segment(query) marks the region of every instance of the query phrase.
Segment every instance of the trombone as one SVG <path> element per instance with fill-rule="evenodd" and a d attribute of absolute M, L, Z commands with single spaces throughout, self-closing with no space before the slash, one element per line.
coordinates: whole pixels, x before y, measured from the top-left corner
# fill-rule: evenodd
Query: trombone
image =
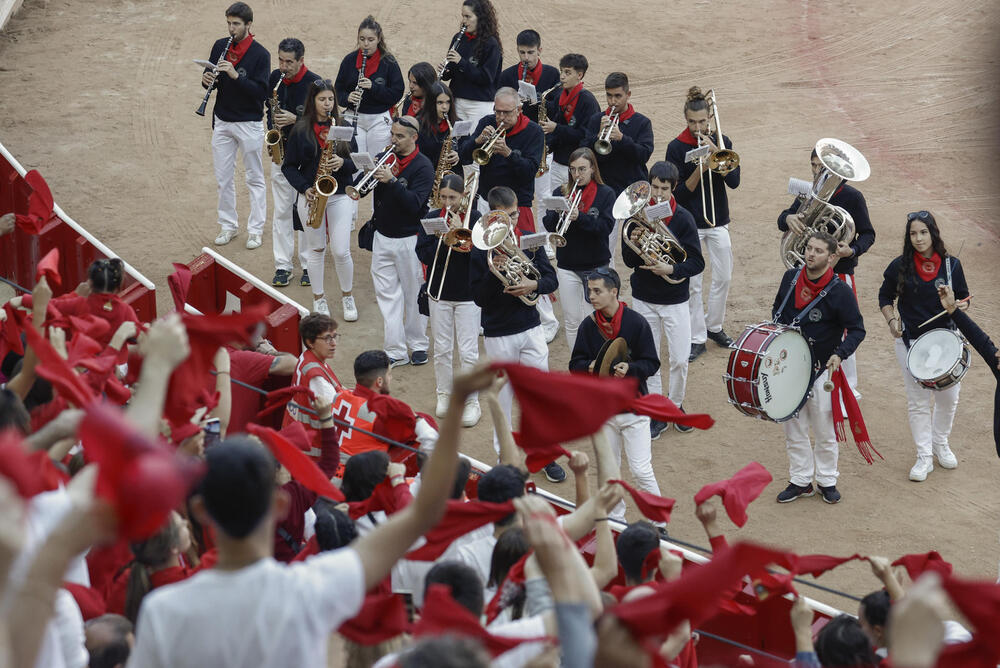
<path fill-rule="evenodd" d="M 509 215 L 499 210 L 493 210 L 486 214 L 472 232 L 472 242 L 476 248 L 487 252 L 487 263 L 490 270 L 506 287 L 513 287 L 528 279 L 538 281 L 541 277 L 539 270 L 518 246 L 514 236 L 513 224 Z M 537 290 L 518 297 L 526 305 L 535 305 L 539 299 Z"/>
<path fill-rule="evenodd" d="M 567 243 L 565 235 L 572 221 L 570 217 L 573 211 L 578 209 L 580 202 L 582 198 L 583 188 L 579 187 L 580 178 L 576 178 L 572 190 L 573 193 L 569 201 L 569 208 L 565 211 L 561 213 L 556 226 L 556 231 L 548 235 L 548 240 L 554 247 L 565 247 Z"/>
<path fill-rule="evenodd" d="M 718 135 L 718 145 L 719 149 L 713 153 L 709 159 L 709 166 L 711 170 L 721 176 L 725 176 L 738 167 L 740 162 L 740 157 L 735 151 L 725 148 L 723 135 L 719 113 L 714 89 L 707 92 L 706 97 L 711 110 L 710 115 L 715 117 L 716 131 Z"/>
<path fill-rule="evenodd" d="M 481 167 L 489 163 L 495 150 L 497 142 L 501 139 L 505 138 L 507 128 L 503 127 L 496 131 L 492 137 L 482 146 L 473 151 L 472 156 L 475 163 Z"/>
<path fill-rule="evenodd" d="M 427 293 L 429 298 L 435 301 L 440 301 L 452 251 L 468 253 L 472 250 L 472 233 L 470 227 L 471 218 L 479 183 L 479 172 L 472 172 L 464 188 L 461 201 L 454 212 L 448 207 L 442 212 L 445 220 L 450 228 L 446 233 L 440 235 L 429 275 L 427 281 Z M 437 267 L 437 261 L 443 243 L 448 249 L 442 269 L 436 294 L 432 294 L 431 290 Z M 465 212 L 459 217 L 459 211 Z M 455 218 L 460 219 L 456 224 Z"/>
<path fill-rule="evenodd" d="M 612 146 L 610 138 L 613 131 L 619 124 L 619 113 L 615 111 L 609 114 L 610 121 L 600 130 L 597 140 L 594 145 L 595 152 L 600 155 L 606 155 L 610 154 L 612 150 Z"/>
<path fill-rule="evenodd" d="M 394 167 L 396 160 L 393 151 L 394 145 L 390 144 L 384 150 L 374 168 L 364 174 L 357 184 L 345 188 L 346 194 L 353 200 L 357 201 L 364 197 L 373 191 L 378 182 L 374 175 L 381 167 L 385 166 Z"/>

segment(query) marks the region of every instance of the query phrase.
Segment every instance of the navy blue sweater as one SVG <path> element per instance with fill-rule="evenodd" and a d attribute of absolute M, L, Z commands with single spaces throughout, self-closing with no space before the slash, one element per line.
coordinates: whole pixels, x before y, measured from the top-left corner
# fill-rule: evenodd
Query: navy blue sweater
<path fill-rule="evenodd" d="M 269 52 L 255 39 L 250 45 L 243 57 L 234 67 L 239 76 L 235 80 L 220 72 L 216 80 L 216 96 L 213 115 L 221 120 L 231 122 L 261 121 L 264 110 L 264 102 L 270 92 L 267 86 L 268 75 L 271 70 Z M 218 62 L 229 38 L 216 40 L 211 50 L 209 60 L 214 63 Z"/>
<path fill-rule="evenodd" d="M 462 37 L 456 49 L 462 59 L 457 63 L 449 63 L 441 77 L 445 81 L 450 81 L 450 87 L 456 98 L 460 98 L 477 101 L 492 101 L 499 86 L 498 82 L 502 68 L 500 45 L 495 38 L 489 36 L 482 55 L 476 56 L 476 47 L 480 41 L 480 37 L 470 40 L 468 35 Z M 458 32 L 451 38 L 453 44 Z"/>
<path fill-rule="evenodd" d="M 814 380 L 824 368 L 831 355 L 836 354 L 843 360 L 853 354 L 866 335 L 862 316 L 852 289 L 834 276 L 834 285 L 828 286 L 829 292 L 819 303 L 814 306 L 802 321 L 798 323 L 802 334 L 808 341 L 812 355 Z M 795 295 L 791 294 L 782 311 L 778 310 L 787 293 L 795 289 L 795 281 L 801 268 L 793 268 L 786 271 L 781 280 L 772 308 L 776 321 L 788 325 L 803 309 L 795 308 Z"/>
<path fill-rule="evenodd" d="M 623 135 L 622 141 L 611 141 L 612 149 L 608 155 L 597 155 L 597 161 L 603 181 L 614 190 L 616 196 L 635 181 L 648 180 L 648 171 L 646 165 L 654 149 L 654 139 L 652 126 L 650 120 L 640 113 L 636 112 L 628 119 L 619 122 L 619 128 Z M 600 128 L 601 119 L 604 113 L 599 111 L 590 118 L 586 125 L 586 135 L 580 145 L 592 149 L 597 139 Z"/>
<path fill-rule="evenodd" d="M 855 237 L 849 244 L 854 251 L 854 255 L 839 260 L 834 267 L 834 271 L 839 274 L 853 274 L 856 266 L 858 257 L 868 251 L 875 241 L 876 233 L 871 223 L 865 198 L 860 191 L 845 183 L 838 188 L 830 199 L 830 205 L 843 207 L 852 217 L 855 225 Z M 801 202 L 797 197 L 790 207 L 780 214 L 777 222 L 779 230 L 784 231 L 788 230 L 786 219 L 788 215 L 798 212 Z"/>
<path fill-rule="evenodd" d="M 559 268 L 572 271 L 582 271 L 609 265 L 611 254 L 608 245 L 608 238 L 615 226 L 612 210 L 616 197 L 613 190 L 605 185 L 599 183 L 591 208 L 585 213 L 581 212 L 575 220 L 571 221 L 565 234 L 567 246 L 555 248 Z M 543 223 L 547 231 L 554 232 L 562 212 L 548 210 L 543 219 Z M 562 187 L 552 191 L 552 196 L 563 196 Z"/>
<path fill-rule="evenodd" d="M 286 145 L 282 173 L 291 186 L 298 192 L 303 194 L 314 185 L 322 151 L 316 138 L 312 127 L 297 122 Z M 345 147 L 340 147 L 337 152 L 344 157 L 344 165 L 331 175 L 337 180 L 338 187 L 335 194 L 344 194 L 346 187 L 352 184 L 355 167 Z M 357 152 L 356 141 L 351 140 L 350 152 Z"/>
<path fill-rule="evenodd" d="M 711 229 L 705 218 L 713 213 L 709 195 L 714 193 L 716 228 L 730 223 L 730 212 L 726 187 L 734 189 L 739 186 L 741 169 L 739 166 L 724 177 L 709 171 L 712 181 L 711 188 L 706 179 L 706 174 L 702 174 L 702 180 L 698 183 L 693 191 L 687 189 L 686 181 L 698 167 L 698 162 L 685 163 L 685 154 L 695 147 L 676 138 L 669 143 L 666 155 L 666 160 L 675 164 L 681 176 L 674 192 L 677 202 L 689 210 L 694 217 L 699 229 Z M 724 147 L 732 150 L 733 144 L 729 137 L 724 135 Z M 705 188 L 705 204 L 708 213 L 702 210 L 702 187 Z"/>
<path fill-rule="evenodd" d="M 957 309 L 951 317 L 958 328 L 984 360 L 986 364 L 997 380 L 997 385 L 995 390 L 994 405 L 993 430 L 997 454 L 1000 456 L 1000 369 L 998 369 L 997 347 L 966 313 Z"/>
<path fill-rule="evenodd" d="M 307 69 L 300 81 L 289 85 L 282 85 L 278 87 L 277 94 L 280 109 L 296 114 L 297 119 L 301 117 L 304 111 L 305 102 L 314 81 L 319 80 L 321 76 Z M 268 91 L 273 91 L 281 75 L 280 70 L 274 70 L 268 78 Z M 293 125 L 282 127 L 282 133 L 285 140 L 290 136 Z M 266 115 L 268 129 L 274 128 L 270 110 Z M 271 98 L 269 92 L 268 97 L 269 104 Z"/>
<path fill-rule="evenodd" d="M 394 106 L 402 99 L 404 92 L 404 80 L 398 63 L 393 56 L 384 54 L 380 56 L 379 66 L 371 76 L 372 88 L 363 91 L 361 102 L 358 111 L 365 114 L 380 114 L 387 111 Z M 348 97 L 356 88 L 359 78 L 359 70 L 356 65 L 357 49 L 346 55 L 341 63 L 335 83 L 338 102 L 341 107 L 349 108 Z"/>
<path fill-rule="evenodd" d="M 917 274 L 911 259 L 901 293 L 898 289 L 898 277 L 903 264 L 902 255 L 892 261 L 885 270 L 883 275 L 884 279 L 878 295 L 880 309 L 895 302 L 903 328 L 903 340 L 907 346 L 921 335 L 935 328 L 956 328 L 950 316 L 945 315 L 922 328 L 917 326 L 942 310 L 937 292 L 937 286 L 947 282 L 947 273 L 944 261 L 942 261 L 937 275 L 932 281 L 925 281 Z M 963 299 L 969 295 L 969 291 L 961 264 L 957 258 L 950 257 L 952 272 L 952 286 L 956 299 Z"/>
<path fill-rule="evenodd" d="M 433 283 L 428 282 L 427 292 L 436 296 L 440 287 L 442 301 L 473 301 L 469 280 L 470 253 L 451 251 L 449 260 L 448 247 L 442 243 L 438 252 L 439 236 L 426 234 L 421 225 L 416 245 L 416 253 L 421 262 L 427 267 L 426 274 L 428 281 L 433 277 Z M 478 210 L 473 209 L 470 220 L 470 229 L 474 229 L 480 215 Z M 437 209 L 427 214 L 424 218 L 436 218 L 442 216 L 442 209 Z M 447 272 L 443 271 L 447 261 Z M 441 287 L 442 277 L 444 281 L 443 289 Z M 437 253 L 437 263 L 433 264 Z"/>
<path fill-rule="evenodd" d="M 524 303 L 518 298 L 503 292 L 505 285 L 488 269 L 486 252 L 474 247 L 470 254 L 469 279 L 473 300 L 482 309 L 481 322 L 486 337 L 499 337 L 521 333 L 540 325 L 540 318 L 536 307 Z M 557 278 L 544 250 L 539 251 L 525 251 L 540 274 L 537 290 L 538 294 L 550 294 L 557 289 Z"/>
<path fill-rule="evenodd" d="M 517 195 L 518 206 L 531 207 L 533 203 L 535 175 L 540 164 L 543 150 L 544 133 L 536 123 L 529 122 L 525 128 L 513 136 L 508 135 L 505 139 L 507 146 L 513 150 L 510 156 L 505 157 L 495 153 L 489 163 L 480 168 L 479 192 L 485 195 L 495 186 L 506 186 L 512 188 Z M 458 150 L 462 164 L 472 164 L 472 155 L 477 146 L 475 140 L 487 125 L 495 127 L 497 123 L 495 115 L 490 114 L 482 118 L 473 133 L 460 141 Z"/>
<path fill-rule="evenodd" d="M 447 135 L 447 131 L 440 133 L 432 133 L 426 132 L 422 129 L 418 135 L 417 142 L 422 154 L 428 158 L 436 171 L 440 157 L 442 146 Z M 457 174 L 462 175 L 462 170 L 461 161 L 448 170 Z M 453 137 L 452 149 L 457 151 L 458 139 Z"/>
<path fill-rule="evenodd" d="M 647 303 L 667 305 L 685 303 L 689 298 L 689 281 L 684 280 L 677 284 L 670 283 L 649 270 L 638 268 L 644 264 L 641 258 L 622 241 L 622 258 L 626 266 L 635 269 L 631 277 L 632 297 Z M 701 245 L 694 219 L 686 209 L 677 204 L 674 214 L 667 224 L 668 229 L 679 241 L 687 254 L 685 261 L 675 265 L 671 278 L 676 280 L 700 274 L 704 270 L 705 264 L 701 250 Z"/>
<path fill-rule="evenodd" d="M 420 220 L 428 210 L 427 203 L 433 186 L 434 168 L 426 156 L 418 153 L 403 171 L 396 175 L 396 180 L 384 184 L 380 183 L 376 186 L 373 194 L 374 200 L 373 218 L 375 230 L 384 236 L 394 238 L 402 238 L 416 235 L 421 228 Z"/>
<path fill-rule="evenodd" d="M 571 118 L 567 121 L 559 104 L 559 91 L 552 92 L 547 100 L 547 112 L 550 120 L 556 122 L 556 127 L 547 137 L 549 148 L 553 156 L 553 162 L 568 166 L 569 156 L 573 151 L 585 144 L 584 140 L 587 133 L 586 125 L 588 120 L 601 111 L 599 104 L 593 94 L 586 89 L 582 89 L 579 96 Z M 593 144 L 587 147 L 593 149 Z"/>
<path fill-rule="evenodd" d="M 648 394 L 646 379 L 659 370 L 660 363 L 650 326 L 644 317 L 623 304 L 624 309 L 619 336 L 626 340 L 629 351 L 627 376 L 639 378 L 639 395 Z M 595 361 L 598 354 L 606 339 L 591 314 L 580 323 L 569 366 L 570 371 L 588 371 L 591 363 Z"/>
<path fill-rule="evenodd" d="M 540 97 L 542 93 L 548 90 L 559 83 L 560 78 L 559 69 L 543 63 L 539 81 L 534 83 L 536 90 L 536 95 Z M 502 71 L 498 80 L 497 88 L 508 87 L 518 90 L 519 83 L 518 72 L 519 63 Z M 533 122 L 538 122 L 538 103 L 523 105 L 522 112 Z M 558 98 L 558 89 L 549 94 L 549 99 L 554 95 Z"/>

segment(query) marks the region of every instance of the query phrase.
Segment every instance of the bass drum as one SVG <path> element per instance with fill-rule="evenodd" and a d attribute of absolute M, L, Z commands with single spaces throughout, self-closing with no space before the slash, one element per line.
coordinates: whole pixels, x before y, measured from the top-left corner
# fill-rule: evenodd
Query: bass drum
<path fill-rule="evenodd" d="M 808 397 L 811 384 L 812 356 L 808 343 L 798 330 L 781 324 L 766 322 L 747 327 L 734 345 L 724 377 L 731 403 L 745 415 L 782 423 L 796 416 Z"/>
<path fill-rule="evenodd" d="M 971 352 L 961 336 L 952 330 L 938 327 L 925 333 L 912 342 L 906 357 L 907 369 L 916 381 L 925 387 L 935 390 L 943 390 L 961 381 L 971 365 Z"/>

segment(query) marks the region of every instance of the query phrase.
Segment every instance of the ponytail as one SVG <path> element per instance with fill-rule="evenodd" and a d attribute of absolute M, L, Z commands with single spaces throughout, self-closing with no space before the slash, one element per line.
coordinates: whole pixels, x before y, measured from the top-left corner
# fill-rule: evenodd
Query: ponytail
<path fill-rule="evenodd" d="M 125 608 L 125 616 L 135 625 L 142 600 L 152 588 L 151 574 L 169 562 L 173 550 L 179 547 L 179 529 L 171 514 L 166 523 L 157 533 L 144 541 L 131 544 L 131 549 L 135 557 L 131 565 L 126 591 Z"/>
<path fill-rule="evenodd" d="M 688 91 L 683 110 L 684 112 L 706 110 L 708 106 L 705 96 L 701 89 L 696 86 L 692 86 Z"/>
<path fill-rule="evenodd" d="M 124 277 L 124 264 L 119 258 L 102 258 L 93 262 L 88 269 L 88 276 L 93 292 L 100 293 L 115 293 L 119 291 Z"/>

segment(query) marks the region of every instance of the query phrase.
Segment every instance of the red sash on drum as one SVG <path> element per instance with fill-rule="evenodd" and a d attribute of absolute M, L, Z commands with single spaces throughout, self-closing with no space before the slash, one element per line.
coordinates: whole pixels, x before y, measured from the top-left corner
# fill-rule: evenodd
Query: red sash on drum
<path fill-rule="evenodd" d="M 852 437 L 859 451 L 869 465 L 873 463 L 872 452 L 884 461 L 884 457 L 876 450 L 871 442 L 861 411 L 853 392 L 841 367 L 831 375 L 834 386 L 831 398 L 833 416 L 836 434 L 839 441 L 846 443 L 846 436 L 844 426 L 844 417 L 841 411 L 841 399 L 846 410 L 847 419 L 851 427 Z"/>

